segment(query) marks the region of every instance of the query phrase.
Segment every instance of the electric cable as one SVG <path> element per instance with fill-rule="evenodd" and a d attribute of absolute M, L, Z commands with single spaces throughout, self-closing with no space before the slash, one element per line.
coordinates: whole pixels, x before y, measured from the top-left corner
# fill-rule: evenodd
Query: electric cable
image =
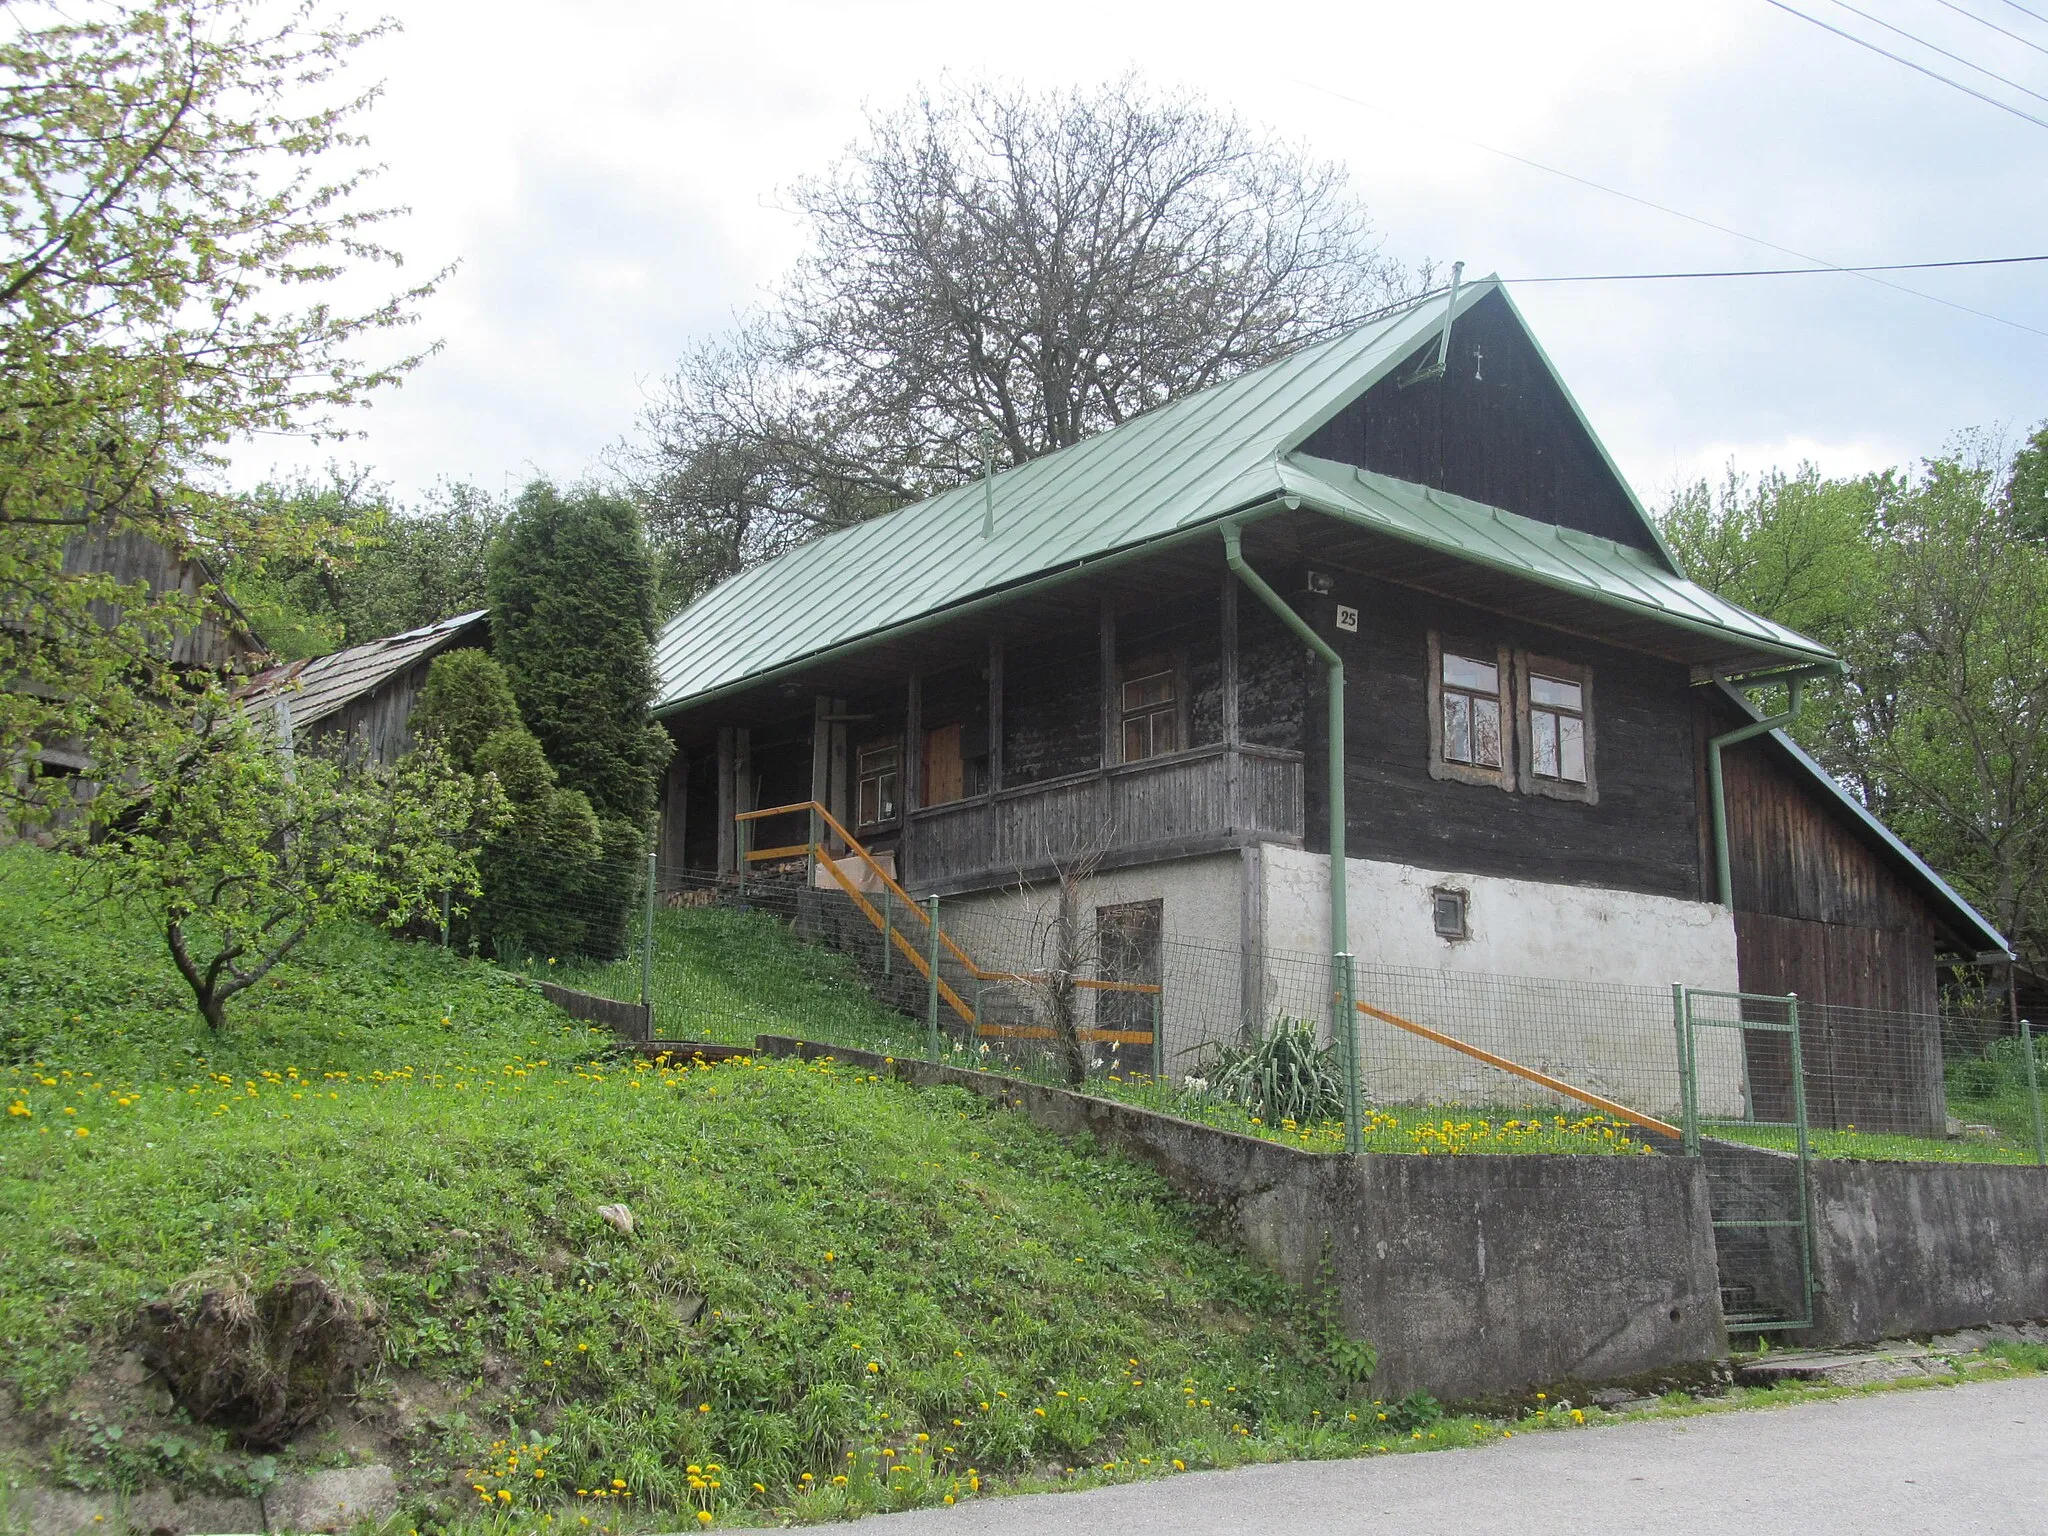
<path fill-rule="evenodd" d="M 1784 0 L 1764 0 L 1767 4 L 1875 53 L 2037 126 L 2048 129 L 2048 121 L 2011 104 L 1948 77 L 1928 67 L 1793 7 Z"/>
<path fill-rule="evenodd" d="M 2048 55 L 2048 47 L 2025 37 L 1957 4 L 1955 0 L 1936 0 L 1936 3 L 1957 14 L 1965 17 L 2037 52 Z"/>
<path fill-rule="evenodd" d="M 1983 66 L 1964 56 L 1950 51 L 1890 22 L 1862 10 L 1844 0 L 1828 0 L 1835 6 L 1941 56 L 1959 64 L 2003 85 L 2048 104 L 2048 96 Z"/>
<path fill-rule="evenodd" d="M 1544 283 L 1607 282 L 1828 275 L 1861 275 L 1878 272 L 1964 268 L 2048 262 L 2048 254 L 1862 265 L 1829 265 L 1795 268 L 1704 270 L 1519 277 L 1500 281 L 1521 285 Z"/>
<path fill-rule="evenodd" d="M 1840 270 L 1839 264 L 1654 201 L 1462 135 L 1446 134 L 1448 138 L 1510 161 L 1702 227 L 1831 270 Z M 1860 273 L 1861 280 L 2047 339 L 2048 331 L 1919 290 L 1873 273 Z M 1373 104 L 1301 77 L 1290 77 L 1291 82 L 1375 114 L 1385 115 Z"/>

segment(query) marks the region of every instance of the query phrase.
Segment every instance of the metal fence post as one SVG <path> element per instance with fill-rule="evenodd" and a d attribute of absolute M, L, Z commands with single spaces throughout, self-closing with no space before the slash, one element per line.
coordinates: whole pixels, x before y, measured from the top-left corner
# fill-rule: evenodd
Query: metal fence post
<path fill-rule="evenodd" d="M 939 956 L 940 952 L 939 899 L 935 894 L 927 902 L 928 932 L 928 969 L 927 1006 L 928 1052 L 931 1060 L 936 1061 L 939 1055 Z"/>
<path fill-rule="evenodd" d="M 893 923 L 893 896 L 886 883 L 882 890 L 883 941 L 882 974 L 885 980 L 891 978 L 894 940 L 892 931 Z"/>
<path fill-rule="evenodd" d="M 1360 1049 L 1355 998 L 1354 956 L 1347 951 L 1334 956 L 1337 973 L 1337 1002 L 1341 1023 L 1339 1033 L 1345 1073 L 1345 1144 L 1347 1154 L 1363 1153 L 1362 1095 Z"/>
<path fill-rule="evenodd" d="M 750 837 L 752 823 L 745 819 L 736 819 L 737 893 L 743 902 L 745 895 Z"/>
<path fill-rule="evenodd" d="M 2048 1129 L 2044 1129 L 2044 1117 L 2031 1022 L 2023 1019 L 2021 1025 L 2021 1038 L 2026 1067 L 2026 1077 L 2031 1107 L 2033 1132 L 2038 1165 L 2048 1166 Z"/>
<path fill-rule="evenodd" d="M 450 944 L 451 910 L 451 892 L 445 888 L 440 897 L 440 942 L 443 949 L 447 949 Z"/>
<path fill-rule="evenodd" d="M 647 1011 L 648 1038 L 654 1038 L 652 1002 L 653 963 L 655 939 L 655 917 L 657 906 L 657 854 L 649 852 L 646 863 L 646 887 L 643 900 L 643 925 L 641 967 L 641 1004 Z"/>
<path fill-rule="evenodd" d="M 1152 1076 L 1156 1079 L 1163 1078 L 1166 1058 L 1163 1036 L 1163 975 L 1152 994 Z"/>
<path fill-rule="evenodd" d="M 1688 1155 L 1697 1156 L 1700 1150 L 1688 994 L 1685 985 L 1674 983 L 1672 989 L 1675 1040 L 1679 1078 L 1680 1108 L 1683 1148 Z"/>

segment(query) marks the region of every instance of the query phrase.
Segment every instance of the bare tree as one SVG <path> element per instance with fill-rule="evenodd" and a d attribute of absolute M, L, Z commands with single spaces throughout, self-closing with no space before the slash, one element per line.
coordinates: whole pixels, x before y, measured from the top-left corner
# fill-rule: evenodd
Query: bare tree
<path fill-rule="evenodd" d="M 810 247 L 768 307 L 724 339 L 689 354 L 645 413 L 641 441 L 624 459 L 656 526 L 672 528 L 700 585 L 822 530 L 883 511 L 975 474 L 989 435 L 1004 463 L 1019 464 L 1345 327 L 1427 281 L 1386 257 L 1342 171 L 1185 96 L 1155 96 L 1129 75 L 1095 90 L 1043 94 L 984 84 L 920 94 L 898 112 L 871 115 L 866 133 L 829 172 L 794 188 L 794 203 L 809 225 Z"/>

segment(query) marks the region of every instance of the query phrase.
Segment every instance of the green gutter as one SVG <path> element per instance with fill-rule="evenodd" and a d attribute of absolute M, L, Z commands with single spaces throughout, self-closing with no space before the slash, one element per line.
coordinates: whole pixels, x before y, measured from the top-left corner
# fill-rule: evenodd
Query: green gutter
<path fill-rule="evenodd" d="M 1328 740 L 1328 845 L 1330 876 L 1330 949 L 1337 1002 L 1336 1019 L 1346 1067 L 1346 1151 L 1362 1152 L 1361 1094 L 1347 909 L 1348 866 L 1346 856 L 1344 670 L 1341 655 L 1249 566 L 1241 550 L 1242 526 L 1250 517 L 1243 515 L 1226 520 L 1222 526 L 1227 564 L 1248 589 L 1323 661 L 1327 670 Z"/>
<path fill-rule="evenodd" d="M 1723 749 L 1796 723 L 1803 711 L 1805 683 L 1818 678 L 1839 676 L 1843 669 L 1839 662 L 1746 678 L 1738 685 L 1745 690 L 1783 683 L 1789 692 L 1787 711 L 1754 722 L 1709 739 L 1707 764 L 1717 893 L 1720 904 L 1732 910 L 1732 878 L 1722 760 Z"/>

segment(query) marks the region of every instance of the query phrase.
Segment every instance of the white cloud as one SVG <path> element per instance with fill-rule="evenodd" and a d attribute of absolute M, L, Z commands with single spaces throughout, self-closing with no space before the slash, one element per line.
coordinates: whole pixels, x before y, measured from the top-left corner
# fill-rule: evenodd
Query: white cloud
<path fill-rule="evenodd" d="M 829 163 L 859 131 L 864 105 L 887 107 L 948 72 L 1064 86 L 1139 68 L 1155 84 L 1196 89 L 1348 165 L 1397 255 L 1464 260 L 1509 276 L 1781 263 L 1771 251 L 1501 158 L 1476 140 L 1834 261 L 2031 252 L 2048 226 L 2048 135 L 1763 6 L 1595 0 L 1546 7 L 1495 0 L 1447 8 L 1280 0 L 1248 14 L 1241 5 L 1047 1 L 1024 10 L 929 3 L 678 5 L 632 0 L 435 0 L 366 62 L 389 86 L 370 124 L 390 196 L 415 209 L 400 235 L 416 269 L 459 258 L 464 265 L 423 319 L 446 349 L 362 418 L 369 436 L 344 451 L 412 489 L 441 476 L 576 475 L 630 425 L 645 386 L 687 343 L 756 300 L 797 251 L 800 232 L 776 193 Z M 2048 340 L 1846 277 L 1711 283 L 1527 287 L 1517 297 L 1597 426 L 1647 497 L 1675 474 L 1814 456 L 1828 470 L 1871 467 L 1931 453 L 1957 427 L 2048 415 Z M 2048 330 L 2039 269 L 1903 276 L 1899 281 Z M 2048 90 L 2048 61 L 1980 31 L 1938 37 Z M 240 456 L 244 475 L 285 457 L 269 442 Z"/>

